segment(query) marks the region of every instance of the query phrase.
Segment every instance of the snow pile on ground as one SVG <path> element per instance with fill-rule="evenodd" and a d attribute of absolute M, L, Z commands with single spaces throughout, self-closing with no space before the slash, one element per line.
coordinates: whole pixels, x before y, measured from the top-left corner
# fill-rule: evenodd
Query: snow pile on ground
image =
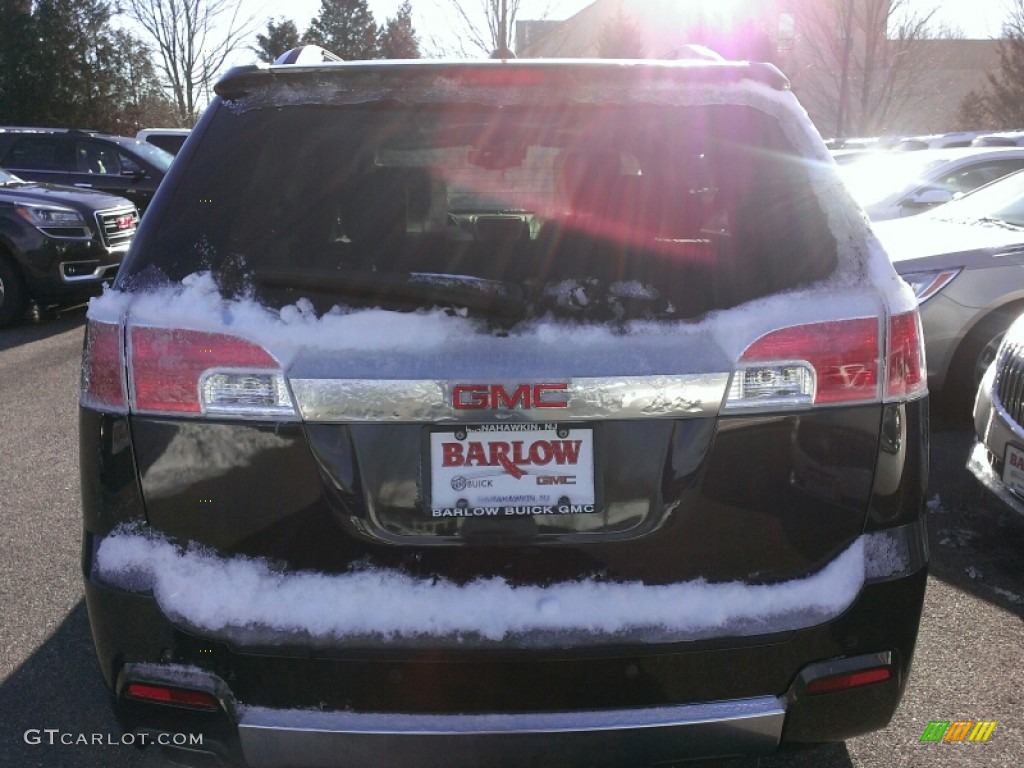
<path fill-rule="evenodd" d="M 560 633 L 623 636 L 661 641 L 689 639 L 716 631 L 752 633 L 777 631 L 826 620 L 851 605 L 865 579 L 865 545 L 862 537 L 820 572 L 803 579 L 768 585 L 695 581 L 666 585 L 581 580 L 545 586 L 515 586 L 500 578 L 481 579 L 462 585 L 442 580 L 418 579 L 392 570 L 368 569 L 336 575 L 276 572 L 265 560 L 239 557 L 223 558 L 201 550 L 184 551 L 160 537 L 124 530 L 106 538 L 98 549 L 94 575 L 113 586 L 139 591 L 152 591 L 163 611 L 178 621 L 213 632 L 257 627 L 279 632 L 303 632 L 315 638 L 377 637 L 384 640 L 423 637 L 464 637 L 498 641 L 534 633 L 552 637 Z"/>

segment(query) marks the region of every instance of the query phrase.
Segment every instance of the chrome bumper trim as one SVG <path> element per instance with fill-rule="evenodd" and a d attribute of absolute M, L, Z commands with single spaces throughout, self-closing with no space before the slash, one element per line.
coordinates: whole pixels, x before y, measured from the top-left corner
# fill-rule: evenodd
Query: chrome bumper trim
<path fill-rule="evenodd" d="M 481 765 L 522 766 L 576 764 L 611 766 L 654 763 L 710 755 L 753 755 L 773 752 L 779 744 L 785 715 L 784 703 L 773 696 L 743 700 L 615 711 L 466 715 L 424 715 L 333 713 L 249 708 L 240 714 L 239 733 L 244 756 L 252 768 L 283 768 L 291 766 L 310 768 L 377 768 L 384 765 L 399 768 L 477 768 Z"/>
<path fill-rule="evenodd" d="M 989 460 L 989 450 L 985 444 L 979 441 L 973 446 L 965 466 L 974 476 L 980 484 L 1015 512 L 1024 515 L 1024 500 L 1003 483 L 1002 479 L 993 469 Z"/>

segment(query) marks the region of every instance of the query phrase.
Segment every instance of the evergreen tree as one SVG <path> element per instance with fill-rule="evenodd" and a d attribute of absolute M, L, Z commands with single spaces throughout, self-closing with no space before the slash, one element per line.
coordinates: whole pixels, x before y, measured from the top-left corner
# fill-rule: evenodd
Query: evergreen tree
<path fill-rule="evenodd" d="M 399 8 L 395 17 L 388 19 L 386 25 L 381 29 L 378 39 L 378 56 L 383 59 L 420 58 L 419 41 L 411 21 L 411 6 L 409 0 L 405 0 Z"/>
<path fill-rule="evenodd" d="M 1016 9 L 1011 19 L 1003 26 L 1003 38 L 998 42 L 999 65 L 999 74 L 989 73 L 983 97 L 984 109 L 990 123 L 1003 128 L 1013 128 L 1024 127 L 1024 2 L 1018 0 Z"/>
<path fill-rule="evenodd" d="M 365 0 L 321 0 L 320 13 L 312 20 L 304 38 L 306 42 L 318 45 L 347 60 L 372 59 L 377 57 L 377 26 Z"/>
<path fill-rule="evenodd" d="M 643 58 L 645 54 L 645 47 L 642 34 L 636 21 L 625 13 L 620 7 L 616 16 L 608 20 L 602 27 L 598 44 L 598 58 Z"/>
<path fill-rule="evenodd" d="M 983 94 L 973 89 L 964 96 L 959 105 L 955 119 L 955 129 L 962 131 L 991 130 L 990 125 L 994 124 L 988 112 Z"/>
<path fill-rule="evenodd" d="M 297 47 L 301 44 L 299 34 L 294 21 L 279 16 L 278 21 L 268 20 L 266 35 L 257 34 L 257 45 L 252 48 L 260 60 L 270 63 L 283 53 Z"/>
<path fill-rule="evenodd" d="M 114 8 L 105 0 L 39 0 L 34 4 L 4 0 L 0 5 L 0 123 L 91 128 L 118 133 L 134 132 L 136 124 L 130 115 L 142 121 L 141 104 L 153 105 L 155 82 L 145 47 L 127 32 L 112 29 L 109 24 Z"/>

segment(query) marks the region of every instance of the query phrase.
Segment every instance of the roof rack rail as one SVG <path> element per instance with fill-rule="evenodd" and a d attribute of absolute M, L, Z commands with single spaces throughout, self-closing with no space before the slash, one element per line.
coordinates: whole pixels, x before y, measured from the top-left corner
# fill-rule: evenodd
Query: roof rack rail
<path fill-rule="evenodd" d="M 308 65 L 343 61 L 345 60 L 328 50 L 316 45 L 305 45 L 288 50 L 275 59 L 274 64 L 283 65 L 287 64 Z"/>

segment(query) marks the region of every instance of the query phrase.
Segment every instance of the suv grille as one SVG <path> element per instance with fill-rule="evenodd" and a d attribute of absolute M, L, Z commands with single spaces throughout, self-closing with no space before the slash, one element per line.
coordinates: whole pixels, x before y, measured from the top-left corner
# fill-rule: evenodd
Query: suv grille
<path fill-rule="evenodd" d="M 125 247 L 129 244 L 133 237 L 137 228 L 139 216 L 137 211 L 133 206 L 96 212 L 98 228 L 103 245 L 109 249 Z"/>
<path fill-rule="evenodd" d="M 1008 343 L 1003 346 L 999 358 L 997 376 L 997 395 L 1008 415 L 1018 424 L 1024 424 L 1024 344 L 1018 343 Z"/>

